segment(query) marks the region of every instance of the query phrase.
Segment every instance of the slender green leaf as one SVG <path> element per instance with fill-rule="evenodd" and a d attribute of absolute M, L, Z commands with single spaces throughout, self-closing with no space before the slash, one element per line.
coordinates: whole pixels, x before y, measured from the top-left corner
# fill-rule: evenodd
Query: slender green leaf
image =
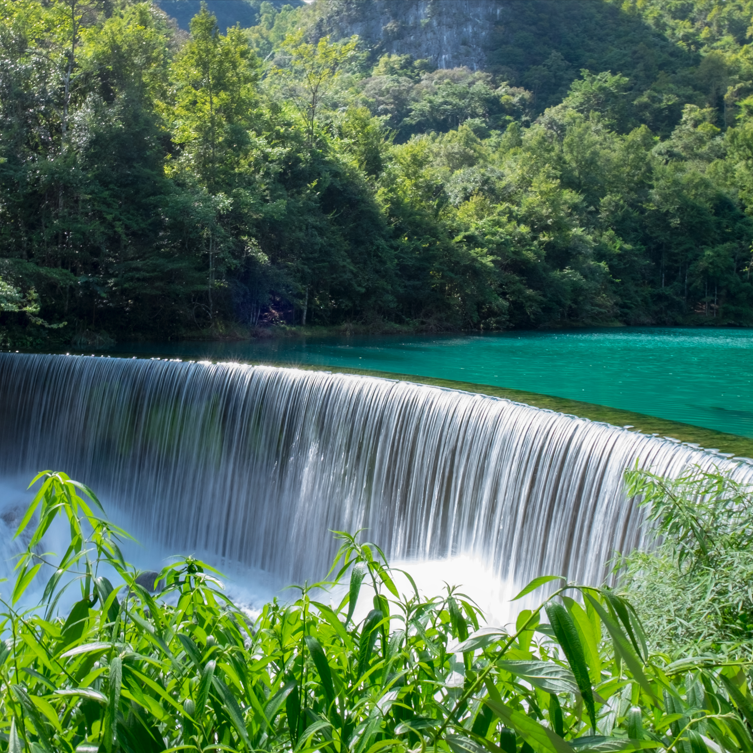
<path fill-rule="evenodd" d="M 235 697 L 226 685 L 219 677 L 215 675 L 212 681 L 214 686 L 218 691 L 224 703 L 224 709 L 228 714 L 232 724 L 246 745 L 250 747 L 250 742 L 243 718 L 242 712 Z"/>
<path fill-rule="evenodd" d="M 552 693 L 549 697 L 549 714 L 550 724 L 556 733 L 561 737 L 565 738 L 564 718 L 561 705 L 556 694 Z"/>
<path fill-rule="evenodd" d="M 0 668 L 5 663 L 9 656 L 11 656 L 11 651 L 7 642 L 8 641 L 0 641 Z"/>
<path fill-rule="evenodd" d="M 485 703 L 489 706 L 495 715 L 499 717 L 505 726 L 514 729 L 517 734 L 535 750 L 541 753 L 573 753 L 573 750 L 569 744 L 553 731 L 543 726 L 525 714 L 488 698 Z"/>
<path fill-rule="evenodd" d="M 55 695 L 66 696 L 78 696 L 88 698 L 104 705 L 108 704 L 108 699 L 102 692 L 89 688 L 77 688 L 73 689 L 64 689 L 55 691 Z"/>
<path fill-rule="evenodd" d="M 631 707 L 628 712 L 627 717 L 627 729 L 628 737 L 634 740 L 641 740 L 643 737 L 643 726 L 641 709 L 637 707 Z"/>
<path fill-rule="evenodd" d="M 23 753 L 23 749 L 17 730 L 15 716 L 11 721 L 11 725 L 9 737 L 9 753 Z"/>
<path fill-rule="evenodd" d="M 325 720 L 319 720 L 306 728 L 305 733 L 299 740 L 293 753 L 298 753 L 315 734 L 323 732 L 333 726 Z"/>
<path fill-rule="evenodd" d="M 112 643 L 98 642 L 94 642 L 77 646 L 67 651 L 60 655 L 61 658 L 70 658 L 79 655 L 94 652 L 100 652 L 109 650 L 113 648 Z"/>
<path fill-rule="evenodd" d="M 736 683 L 723 672 L 718 676 L 728 693 L 733 703 L 744 717 L 749 726 L 753 727 L 753 702 L 750 697 L 743 694 L 738 687 Z"/>
<path fill-rule="evenodd" d="M 380 610 L 371 610 L 364 622 L 361 632 L 358 660 L 358 668 L 357 675 L 360 679 L 366 671 L 369 665 L 378 633 L 377 627 L 384 617 Z"/>
<path fill-rule="evenodd" d="M 621 751 L 634 751 L 658 748 L 663 747 L 661 743 L 656 741 L 636 740 L 604 736 L 584 736 L 570 741 L 571 746 L 579 753 L 586 753 L 586 751 L 593 751 L 593 753 L 618 753 Z"/>
<path fill-rule="evenodd" d="M 395 598 L 399 598 L 399 592 L 386 568 L 380 564 L 375 562 L 373 566 L 379 574 L 381 579 L 385 586 Z"/>
<path fill-rule="evenodd" d="M 348 612 L 346 619 L 346 624 L 351 620 L 356 607 L 362 584 L 368 567 L 362 562 L 357 562 L 354 566 L 351 574 L 349 590 Z"/>
<path fill-rule="evenodd" d="M 581 639 L 592 685 L 596 685 L 601 682 L 601 671 L 602 667 L 599 646 L 600 636 L 596 635 L 592 623 L 583 607 L 574 600 L 563 596 L 563 601 L 575 624 Z"/>
<path fill-rule="evenodd" d="M 57 648 L 58 653 L 64 650 L 73 643 L 77 642 L 82 636 L 89 618 L 89 611 L 92 603 L 86 598 L 77 602 L 73 607 L 63 627 L 61 638 Z"/>
<path fill-rule="evenodd" d="M 635 651 L 641 660 L 645 662 L 647 658 L 647 651 L 645 638 L 637 620 L 631 618 L 630 611 L 625 601 L 609 590 L 605 590 L 604 595 L 609 605 L 617 616 L 630 640 Z M 638 630 L 634 630 L 634 626 L 638 626 Z"/>
<path fill-rule="evenodd" d="M 509 672 L 529 682 L 534 686 L 548 693 L 573 693 L 578 692 L 578 686 L 575 677 L 570 670 L 551 661 L 532 661 L 498 661 L 499 668 Z"/>
<path fill-rule="evenodd" d="M 23 595 L 39 571 L 42 566 L 42 562 L 30 568 L 24 567 L 17 578 L 12 595 L 12 602 L 14 606 Z"/>
<path fill-rule="evenodd" d="M 199 690 L 197 700 L 197 711 L 199 714 L 203 713 L 209 694 L 213 679 L 216 666 L 216 661 L 210 659 L 206 664 L 203 670 L 199 686 Z"/>
<path fill-rule="evenodd" d="M 500 737 L 500 748 L 503 753 L 516 753 L 517 749 L 516 740 L 517 736 L 514 730 L 505 727 L 501 730 Z"/>
<path fill-rule="evenodd" d="M 612 637 L 616 649 L 634 677 L 649 697 L 655 702 L 659 702 L 641 666 L 640 661 L 633 651 L 631 644 L 618 625 L 612 619 L 605 609 L 588 593 L 586 597 L 593 608 L 601 618 Z"/>
<path fill-rule="evenodd" d="M 297 688 L 297 683 L 295 679 L 290 677 L 280 690 L 270 699 L 264 709 L 264 713 L 270 723 L 273 722 L 276 715 L 290 693 Z"/>
<path fill-rule="evenodd" d="M 48 478 L 37 493 L 30 504 L 15 533 L 14 538 L 18 538 L 26 528 L 33 517 L 40 504 L 44 499 L 52 483 L 52 479 Z M 44 474 L 40 474 L 33 480 L 32 485 Z"/>
<path fill-rule="evenodd" d="M 57 713 L 55 710 L 47 700 L 38 696 L 30 696 L 32 702 L 37 708 L 55 728 L 60 733 L 64 732 Z"/>
<path fill-rule="evenodd" d="M 141 628 L 151 641 L 157 645 L 171 662 L 174 668 L 179 671 L 181 670 L 180 664 L 177 660 L 165 641 L 156 631 L 153 625 L 134 612 L 130 612 L 129 615 L 135 624 Z"/>
<path fill-rule="evenodd" d="M 52 744 L 47 724 L 45 723 L 36 706 L 33 702 L 25 688 L 19 685 L 13 685 L 12 690 L 13 694 L 23 706 L 25 712 L 24 717 L 31 719 L 40 737 L 45 750 L 51 752 Z"/>
<path fill-rule="evenodd" d="M 536 590 L 547 583 L 557 580 L 566 580 L 561 576 L 548 575 L 550 576 L 541 576 L 533 580 L 514 597 L 511 601 L 515 601 L 520 599 Z"/>
<path fill-rule="evenodd" d="M 447 601 L 451 622 L 456 637 L 460 642 L 467 640 L 468 636 L 468 628 L 467 623 L 456 601 L 452 596 Z"/>
<path fill-rule="evenodd" d="M 115 656 L 110 663 L 108 677 L 109 701 L 106 715 L 105 738 L 105 745 L 109 753 L 117 743 L 117 729 L 116 724 L 121 692 L 122 678 L 122 662 L 120 656 Z"/>
<path fill-rule="evenodd" d="M 333 610 L 328 606 L 318 602 L 312 602 L 312 605 L 316 606 L 322 616 L 335 630 L 337 634 L 346 646 L 351 641 L 344 625 Z"/>
<path fill-rule="evenodd" d="M 436 719 L 416 716 L 408 720 L 402 722 L 395 727 L 395 735 L 402 735 L 409 731 L 417 732 L 434 729 L 440 726 L 440 721 Z"/>
<path fill-rule="evenodd" d="M 323 649 L 318 640 L 312 636 L 306 636 L 305 641 L 318 672 L 325 692 L 328 710 L 332 709 L 335 699 L 335 693 L 332 680 L 332 675 L 330 667 Z"/>
<path fill-rule="evenodd" d="M 456 735 L 448 734 L 445 738 L 453 753 L 487 753 L 487 749 L 467 737 L 463 737 Z"/>
<path fill-rule="evenodd" d="M 476 650 L 487 646 L 497 642 L 503 638 L 507 637 L 507 634 L 497 628 L 482 628 L 467 639 L 457 644 L 451 643 L 448 647 L 448 652 L 455 653 L 463 653 Z"/>
<path fill-rule="evenodd" d="M 574 622 L 570 614 L 563 605 L 555 602 L 549 602 L 546 606 L 546 612 L 559 643 L 565 654 L 587 708 L 593 730 L 596 731 L 596 714 L 594 697 L 583 648 Z"/>
<path fill-rule="evenodd" d="M 708 753 L 708 748 L 702 736 L 696 731 L 691 729 L 686 732 L 692 753 Z"/>

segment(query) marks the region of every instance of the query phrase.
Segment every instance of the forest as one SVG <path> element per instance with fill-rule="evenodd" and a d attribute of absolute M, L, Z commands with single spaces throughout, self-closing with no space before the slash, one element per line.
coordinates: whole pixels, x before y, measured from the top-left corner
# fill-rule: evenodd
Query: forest
<path fill-rule="evenodd" d="M 357 39 L 319 33 L 347 0 L 320 0 L 310 8 L 253 2 L 258 26 L 222 28 L 205 7 L 192 19 L 188 35 L 155 5 L 127 0 L 0 0 L 0 333 L 5 347 L 89 346 L 120 340 L 263 335 L 282 325 L 435 331 L 615 325 L 752 325 L 753 321 L 753 48 L 750 37 L 753 5 L 749 0 L 530 0 L 517 2 L 515 21 L 498 32 L 486 70 L 440 69 L 408 55 L 381 55 Z"/>

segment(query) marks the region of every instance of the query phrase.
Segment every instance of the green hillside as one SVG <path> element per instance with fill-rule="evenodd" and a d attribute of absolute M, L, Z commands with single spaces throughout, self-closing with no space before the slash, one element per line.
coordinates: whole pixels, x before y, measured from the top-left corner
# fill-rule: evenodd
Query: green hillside
<path fill-rule="evenodd" d="M 584 68 L 593 72 L 608 71 L 629 77 L 627 91 L 633 100 L 636 118 L 654 128 L 667 128 L 678 123 L 685 103 L 714 107 L 727 125 L 733 124 L 737 113 L 732 105 L 750 93 L 750 57 L 748 31 L 753 19 L 753 4 L 744 0 L 618 0 L 535 0 L 516 2 L 512 21 L 490 54 L 490 71 L 534 92 L 539 108 L 555 105 Z"/>
<path fill-rule="evenodd" d="M 202 1 L 206 4 L 207 8 L 217 19 L 219 28 L 225 33 L 228 28 L 237 24 L 244 28 L 257 25 L 260 20 L 260 10 L 263 2 L 268 2 L 275 10 L 279 10 L 285 5 L 295 7 L 303 4 L 303 0 L 155 0 L 158 6 L 169 16 L 175 19 L 181 29 L 188 31 L 191 19 L 201 10 Z"/>
<path fill-rule="evenodd" d="M 280 325 L 362 325 L 375 332 L 397 326 L 425 331 L 618 324 L 752 325 L 753 145 L 750 2 L 714 0 L 473 0 L 476 8 L 501 14 L 484 32 L 485 69 L 439 68 L 406 47 L 384 55 L 385 45 L 410 37 L 400 27 L 420 7 L 409 0 L 320 0 L 308 7 L 278 9 L 270 3 L 235 4 L 259 14 L 257 27 L 228 29 L 208 10 L 194 17 L 188 39 L 154 6 L 127 1 L 105 6 L 72 0 L 0 0 L 0 326 L 10 346 L 102 343 L 114 339 L 245 335 Z M 413 51 L 437 36 L 466 47 L 466 18 L 455 36 L 439 25 L 458 21 L 454 0 L 432 0 L 432 16 L 417 20 Z M 376 11 L 393 13 L 386 39 L 350 39 L 350 32 Z"/>
<path fill-rule="evenodd" d="M 724 110 L 724 97 L 729 105 L 748 95 L 749 69 L 748 31 L 753 21 L 753 3 L 742 0 L 503 0 L 478 0 L 479 6 L 488 5 L 489 18 L 500 12 L 487 39 L 484 35 L 485 68 L 497 81 L 524 88 L 531 93 L 536 114 L 561 102 L 584 69 L 595 73 L 607 71 L 629 77 L 625 94 L 635 102 L 637 119 L 655 127 L 670 128 L 679 121 L 684 103 L 705 104 Z M 334 38 L 348 37 L 376 7 L 397 26 L 405 22 L 419 3 L 393 0 L 317 0 L 300 18 L 314 35 L 331 34 Z M 444 49 L 429 51 L 425 57 L 446 53 L 446 48 L 461 47 L 470 41 L 450 26 L 443 29 Z M 420 29 L 415 26 L 407 30 L 411 36 L 399 42 L 399 53 L 412 55 Z M 371 39 L 371 49 L 383 48 L 390 38 L 390 32 L 382 27 L 377 38 Z M 428 12 L 418 27 L 443 21 L 440 14 Z M 734 122 L 734 111 L 727 110 L 728 122 Z M 440 0 L 432 7 L 453 6 Z M 447 18 L 457 23 L 458 14 Z"/>

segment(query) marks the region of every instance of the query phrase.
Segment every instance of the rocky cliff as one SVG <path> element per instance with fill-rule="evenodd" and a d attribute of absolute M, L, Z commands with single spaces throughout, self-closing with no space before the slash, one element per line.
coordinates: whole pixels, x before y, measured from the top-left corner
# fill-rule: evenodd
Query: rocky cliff
<path fill-rule="evenodd" d="M 378 54 L 410 54 L 417 59 L 428 59 L 439 68 L 451 68 L 465 66 L 475 70 L 485 67 L 487 52 L 491 40 L 509 12 L 509 0 L 316 0 L 310 9 L 314 18 L 313 29 L 316 36 L 330 35 L 336 38 L 347 37 L 356 34 Z"/>

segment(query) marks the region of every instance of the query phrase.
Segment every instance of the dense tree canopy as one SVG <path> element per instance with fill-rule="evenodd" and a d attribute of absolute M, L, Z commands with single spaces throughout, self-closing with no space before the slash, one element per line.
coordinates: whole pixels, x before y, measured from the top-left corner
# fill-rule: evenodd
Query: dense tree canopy
<path fill-rule="evenodd" d="M 275 324 L 401 324 L 427 329 L 561 326 L 614 323 L 753 324 L 753 285 L 750 278 L 753 240 L 753 50 L 748 37 L 753 7 L 742 0 L 591 0 L 579 3 L 543 0 L 520 3 L 515 22 L 489 53 L 489 71 L 439 70 L 406 54 L 376 57 L 356 39 L 313 38 L 307 28 L 309 10 L 257 2 L 260 24 L 252 29 L 230 28 L 224 33 L 206 8 L 193 18 L 188 38 L 154 5 L 126 0 L 0 0 L 0 289 L 17 303 L 0 311 L 0 328 L 18 345 L 46 337 L 175 337 L 202 330 Z M 57 331 L 39 326 L 22 309 L 38 298 L 44 323 L 68 323 Z"/>

